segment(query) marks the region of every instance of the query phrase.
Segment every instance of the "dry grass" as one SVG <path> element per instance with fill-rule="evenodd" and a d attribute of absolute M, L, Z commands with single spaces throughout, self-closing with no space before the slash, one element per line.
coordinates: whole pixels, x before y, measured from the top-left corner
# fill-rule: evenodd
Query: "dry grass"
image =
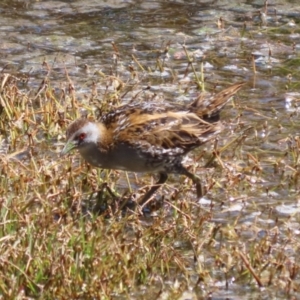
<path fill-rule="evenodd" d="M 225 294 L 242 297 L 247 293 L 256 293 L 263 298 L 297 298 L 300 292 L 299 271 L 299 240 L 297 230 L 297 215 L 284 219 L 278 219 L 271 204 L 271 194 L 263 196 L 263 192 L 271 190 L 262 183 L 270 174 L 265 168 L 274 167 L 272 190 L 281 185 L 288 186 L 287 193 L 297 187 L 298 173 L 294 164 L 298 164 L 299 149 L 293 140 L 287 156 L 283 153 L 280 158 L 269 159 L 267 163 L 258 152 L 250 152 L 252 146 L 261 143 L 254 128 L 239 123 L 239 116 L 237 112 L 235 132 L 214 146 L 214 167 L 201 173 L 213 204 L 202 206 L 194 201 L 194 194 L 189 181 L 178 177 L 159 191 L 159 196 L 166 195 L 163 207 L 157 210 L 155 216 L 142 216 L 138 211 L 125 214 L 102 205 L 108 199 L 112 201 L 105 184 L 119 191 L 127 190 L 123 173 L 96 170 L 87 165 L 76 154 L 63 158 L 59 157 L 67 123 L 83 111 L 95 116 L 102 111 L 129 98 L 154 97 L 152 93 L 139 93 L 139 80 L 142 76 L 142 68 L 135 57 L 137 69 L 131 68 L 128 79 L 101 74 L 99 83 L 106 87 L 99 96 L 95 86 L 79 101 L 71 81 L 66 74 L 66 88 L 54 89 L 49 81 L 51 68 L 45 63 L 50 72 L 37 92 L 28 91 L 22 79 L 6 74 L 1 75 L 0 101 L 1 109 L 0 121 L 2 150 L 9 149 L 1 157 L 0 195 L 1 211 L 0 236 L 0 299 L 160 299 L 206 298 Z M 137 187 L 152 183 L 146 176 L 137 183 L 132 176 L 129 180 L 135 193 L 143 193 Z M 211 158 L 209 152 L 201 157 L 195 156 L 195 168 Z M 98 214 L 99 208 L 107 208 L 106 213 Z M 290 165 L 288 174 L 281 171 Z M 158 60 L 161 69 L 164 61 Z M 204 87 L 199 81 L 196 86 Z M 253 188 L 254 177 L 257 183 Z"/>

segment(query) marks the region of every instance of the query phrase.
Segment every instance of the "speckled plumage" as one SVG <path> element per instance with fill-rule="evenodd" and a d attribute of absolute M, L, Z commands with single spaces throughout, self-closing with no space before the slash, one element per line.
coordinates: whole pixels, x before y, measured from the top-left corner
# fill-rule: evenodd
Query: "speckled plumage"
<path fill-rule="evenodd" d="M 180 162 L 188 152 L 205 143 L 221 131 L 223 126 L 219 120 L 219 112 L 234 94 L 242 87 L 244 83 L 237 83 L 209 98 L 199 98 L 187 106 L 176 104 L 148 102 L 144 103 L 130 103 L 119 107 L 101 116 L 97 123 L 83 118 L 74 121 L 67 129 L 67 143 L 62 153 L 66 153 L 74 148 L 78 149 L 81 155 L 91 164 L 97 167 L 108 169 L 114 169 L 138 172 L 155 172 L 160 174 L 160 180 L 146 194 L 141 203 L 146 202 L 159 187 L 163 183 L 167 180 L 167 173 L 183 174 L 192 179 L 196 186 L 198 198 L 202 196 L 201 184 L 199 178 L 185 169 Z"/>

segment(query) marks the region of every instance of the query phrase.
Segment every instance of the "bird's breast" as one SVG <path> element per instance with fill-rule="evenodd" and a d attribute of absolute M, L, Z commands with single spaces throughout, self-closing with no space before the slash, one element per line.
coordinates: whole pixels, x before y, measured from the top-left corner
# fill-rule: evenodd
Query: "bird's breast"
<path fill-rule="evenodd" d="M 96 167 L 107 169 L 123 170 L 127 171 L 136 172 L 159 172 L 165 170 L 166 158 L 169 155 L 163 151 L 154 151 L 153 149 L 143 150 L 138 147 L 133 147 L 126 144 L 120 144 L 115 146 L 111 149 L 104 151 L 93 144 L 94 145 L 89 145 L 83 148 L 79 149 L 80 154 L 87 162 Z"/>

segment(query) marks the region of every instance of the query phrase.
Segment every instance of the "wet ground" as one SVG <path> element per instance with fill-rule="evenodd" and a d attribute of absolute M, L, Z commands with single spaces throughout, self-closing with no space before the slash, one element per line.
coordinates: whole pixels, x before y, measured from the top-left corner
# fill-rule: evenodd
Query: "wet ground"
<path fill-rule="evenodd" d="M 207 185 L 215 175 L 217 183 L 210 193 L 199 202 L 204 206 L 213 210 L 212 222 L 223 225 L 232 222 L 238 222 L 242 239 L 253 239 L 274 234 L 275 229 L 284 238 L 292 231 L 295 238 L 299 238 L 299 143 L 300 123 L 298 113 L 299 99 L 300 5 L 295 1 L 269 1 L 268 6 L 262 1 L 251 1 L 0 1 L 0 70 L 26 79 L 25 89 L 37 91 L 41 81 L 48 74 L 54 89 L 62 89 L 67 87 L 66 73 L 72 79 L 79 100 L 94 87 L 100 97 L 107 90 L 106 81 L 101 74 L 110 74 L 136 86 L 135 91 L 149 86 L 152 93 L 163 94 L 168 101 L 188 101 L 200 92 L 195 81 L 195 73 L 201 78 L 201 62 L 203 66 L 206 90 L 218 90 L 239 81 L 247 81 L 246 87 L 241 91 L 233 104 L 227 105 L 222 115 L 228 126 L 221 136 L 220 143 L 225 145 L 234 139 L 233 146 L 222 153 L 223 169 L 200 171 Z M 221 288 L 210 296 L 214 299 L 240 299 L 249 293 L 233 283 L 227 290 Z M 187 53 L 193 61 L 194 73 L 187 62 Z M 137 70 L 140 78 L 133 78 L 133 70 Z M 293 245 L 293 252 L 299 250 L 299 243 Z M 130 93 L 122 99 L 130 99 Z M 255 230 L 250 225 L 255 223 Z"/>

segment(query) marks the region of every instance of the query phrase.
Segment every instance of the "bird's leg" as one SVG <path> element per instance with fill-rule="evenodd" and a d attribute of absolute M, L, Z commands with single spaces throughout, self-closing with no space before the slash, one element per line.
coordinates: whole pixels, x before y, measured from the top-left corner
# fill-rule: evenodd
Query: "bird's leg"
<path fill-rule="evenodd" d="M 111 189 L 110 186 L 107 185 L 107 183 L 105 183 L 105 187 L 107 190 L 107 191 L 114 200 L 115 200 L 121 197 L 119 194 Z"/>
<path fill-rule="evenodd" d="M 143 197 L 141 201 L 139 201 L 139 205 L 141 205 L 141 206 L 147 202 L 152 196 L 160 187 L 161 185 L 165 183 L 168 177 L 167 173 L 160 173 L 160 175 L 159 179 L 150 189 Z"/>
<path fill-rule="evenodd" d="M 108 203 L 112 202 L 109 200 L 111 196 L 116 204 L 117 200 L 121 197 L 117 194 L 115 194 L 113 190 L 109 187 L 107 183 L 103 183 L 100 190 L 98 190 L 96 198 L 96 202 L 93 208 L 93 212 L 101 214 L 102 213 L 107 209 L 110 204 Z M 113 202 L 113 206 L 115 206 L 114 204 Z M 110 197 L 107 196 L 109 195 Z"/>
<path fill-rule="evenodd" d="M 181 174 L 186 176 L 192 180 L 195 185 L 198 199 L 203 197 L 203 192 L 201 182 L 199 177 L 192 173 L 188 171 L 185 167 L 181 166 Z"/>

